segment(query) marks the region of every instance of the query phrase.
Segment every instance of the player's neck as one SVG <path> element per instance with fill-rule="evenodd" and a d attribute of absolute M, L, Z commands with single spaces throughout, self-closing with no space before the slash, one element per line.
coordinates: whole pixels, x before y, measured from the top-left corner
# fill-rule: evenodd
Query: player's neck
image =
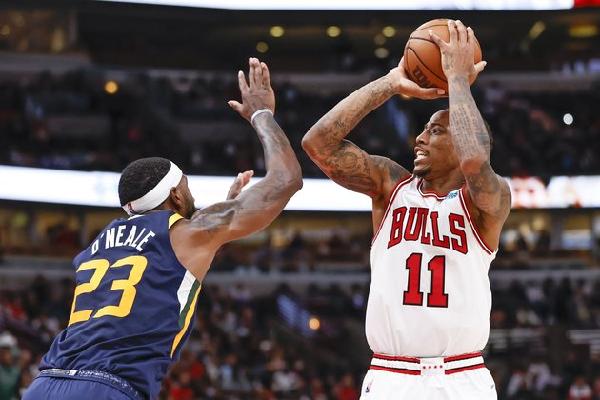
<path fill-rule="evenodd" d="M 425 177 L 423 183 L 422 189 L 427 192 L 434 192 L 438 194 L 446 194 L 453 190 L 461 188 L 465 181 L 465 179 L 460 170 L 457 168 L 444 175 L 431 177 Z"/>

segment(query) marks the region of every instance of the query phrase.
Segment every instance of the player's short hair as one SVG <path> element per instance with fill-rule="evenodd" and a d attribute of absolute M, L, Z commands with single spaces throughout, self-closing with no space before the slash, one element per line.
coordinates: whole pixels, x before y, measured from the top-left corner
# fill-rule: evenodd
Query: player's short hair
<path fill-rule="evenodd" d="M 145 195 L 152 189 L 166 176 L 170 169 L 170 160 L 159 157 L 150 157 L 136 160 L 132 162 L 122 171 L 119 182 L 118 190 L 121 206 L 138 199 Z"/>

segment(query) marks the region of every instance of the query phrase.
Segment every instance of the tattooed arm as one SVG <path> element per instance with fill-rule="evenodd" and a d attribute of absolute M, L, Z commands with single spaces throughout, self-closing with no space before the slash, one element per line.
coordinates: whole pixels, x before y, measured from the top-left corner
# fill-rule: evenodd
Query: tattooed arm
<path fill-rule="evenodd" d="M 388 158 L 370 155 L 345 138 L 368 113 L 377 108 L 395 94 L 403 93 L 411 96 L 432 99 L 444 94 L 435 89 L 422 89 L 406 77 L 403 61 L 386 75 L 353 92 L 326 114 L 307 132 L 302 141 L 302 147 L 325 174 L 337 183 L 351 190 L 369 195 L 375 201 L 387 197 L 388 193 L 399 179 L 409 174 L 407 170 Z"/>
<path fill-rule="evenodd" d="M 272 112 L 275 107 L 274 95 L 270 85 L 269 73 L 266 65 L 255 59 L 250 59 L 250 85 L 248 85 L 242 72 L 238 74 L 243 103 L 232 101 L 228 104 L 245 118 L 251 121 L 251 115 L 257 111 L 266 109 L 271 111 L 258 113 L 251 122 L 263 146 L 267 171 L 266 176 L 254 185 L 231 198 L 231 192 L 226 201 L 212 205 L 196 212 L 191 219 L 178 224 L 171 237 L 178 259 L 199 279 L 203 278 L 217 249 L 225 243 L 264 229 L 279 215 L 294 193 L 301 189 L 302 185 L 301 169 L 294 152 L 283 131 L 273 117 Z"/>
<path fill-rule="evenodd" d="M 470 77 L 479 73 L 485 66 L 485 61 L 474 66 L 473 45 L 475 38 L 471 28 L 466 29 L 460 21 L 449 21 L 450 43 L 446 43 L 431 32 L 431 36 L 441 49 L 442 55 L 442 66 L 449 82 L 450 128 L 452 139 L 466 183 L 470 199 L 469 208 L 475 219 L 476 225 L 481 228 L 484 240 L 494 248 L 498 247 L 500 231 L 509 213 L 511 203 L 510 190 L 506 181 L 495 173 L 490 164 L 490 138 L 488 130 L 471 94 L 469 81 Z"/>
<path fill-rule="evenodd" d="M 241 192 L 235 199 L 212 205 L 195 213 L 191 219 L 191 227 L 197 228 L 201 235 L 208 234 L 212 242 L 217 245 L 243 237 L 267 227 L 280 213 L 288 202 L 292 195 L 300 189 L 302 185 L 301 170 L 290 144 L 284 133 L 271 115 L 266 113 L 257 116 L 255 120 L 255 128 L 262 143 L 265 153 L 267 173 L 265 178 L 246 190 Z"/>

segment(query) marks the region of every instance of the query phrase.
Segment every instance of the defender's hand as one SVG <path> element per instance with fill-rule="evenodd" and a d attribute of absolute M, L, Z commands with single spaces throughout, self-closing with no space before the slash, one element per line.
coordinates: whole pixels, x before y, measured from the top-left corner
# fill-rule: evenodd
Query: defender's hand
<path fill-rule="evenodd" d="M 422 88 L 408 77 L 403 56 L 398 66 L 391 70 L 388 74 L 392 80 L 395 89 L 398 94 L 402 94 L 408 96 L 426 100 L 444 97 L 446 94 L 443 89 L 433 88 Z"/>
<path fill-rule="evenodd" d="M 268 67 L 264 62 L 260 62 L 257 58 L 249 58 L 249 75 L 248 77 L 249 83 L 247 83 L 244 73 L 240 70 L 238 73 L 238 80 L 242 98 L 242 103 L 232 100 L 228 102 L 229 106 L 239 113 L 243 117 L 249 121 L 253 113 L 258 110 L 264 109 L 268 109 L 275 112 L 275 97 L 270 82 L 270 75 Z"/>
<path fill-rule="evenodd" d="M 236 198 L 241 192 L 244 187 L 249 183 L 250 179 L 253 175 L 254 171 L 252 170 L 248 170 L 238 174 L 230 188 L 227 196 L 227 200 L 232 200 Z"/>
<path fill-rule="evenodd" d="M 473 31 L 470 27 L 466 28 L 461 21 L 448 20 L 448 26 L 450 37 L 450 43 L 444 41 L 430 29 L 429 33 L 431 38 L 440 48 L 442 63 L 442 67 L 445 74 L 448 79 L 455 77 L 466 77 L 471 81 L 475 79 L 480 72 L 484 69 L 487 63 L 484 60 L 474 65 L 474 47 L 475 39 Z"/>

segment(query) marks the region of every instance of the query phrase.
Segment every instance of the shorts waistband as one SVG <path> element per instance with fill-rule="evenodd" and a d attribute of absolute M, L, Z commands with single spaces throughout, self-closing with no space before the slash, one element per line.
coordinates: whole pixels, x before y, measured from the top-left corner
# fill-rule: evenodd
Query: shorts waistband
<path fill-rule="evenodd" d="M 485 368 L 485 364 L 481 352 L 475 352 L 458 355 L 445 357 L 432 357 L 422 358 L 399 356 L 385 355 L 387 354 L 374 353 L 371 363 L 370 369 L 413 375 L 447 375 L 474 369 Z"/>
<path fill-rule="evenodd" d="M 114 387 L 128 395 L 133 399 L 138 400 L 142 400 L 145 398 L 125 380 L 117 376 L 107 372 L 99 370 L 70 370 L 56 369 L 51 369 L 41 370 L 39 376 L 44 376 L 62 378 L 85 379 L 99 381 Z"/>

